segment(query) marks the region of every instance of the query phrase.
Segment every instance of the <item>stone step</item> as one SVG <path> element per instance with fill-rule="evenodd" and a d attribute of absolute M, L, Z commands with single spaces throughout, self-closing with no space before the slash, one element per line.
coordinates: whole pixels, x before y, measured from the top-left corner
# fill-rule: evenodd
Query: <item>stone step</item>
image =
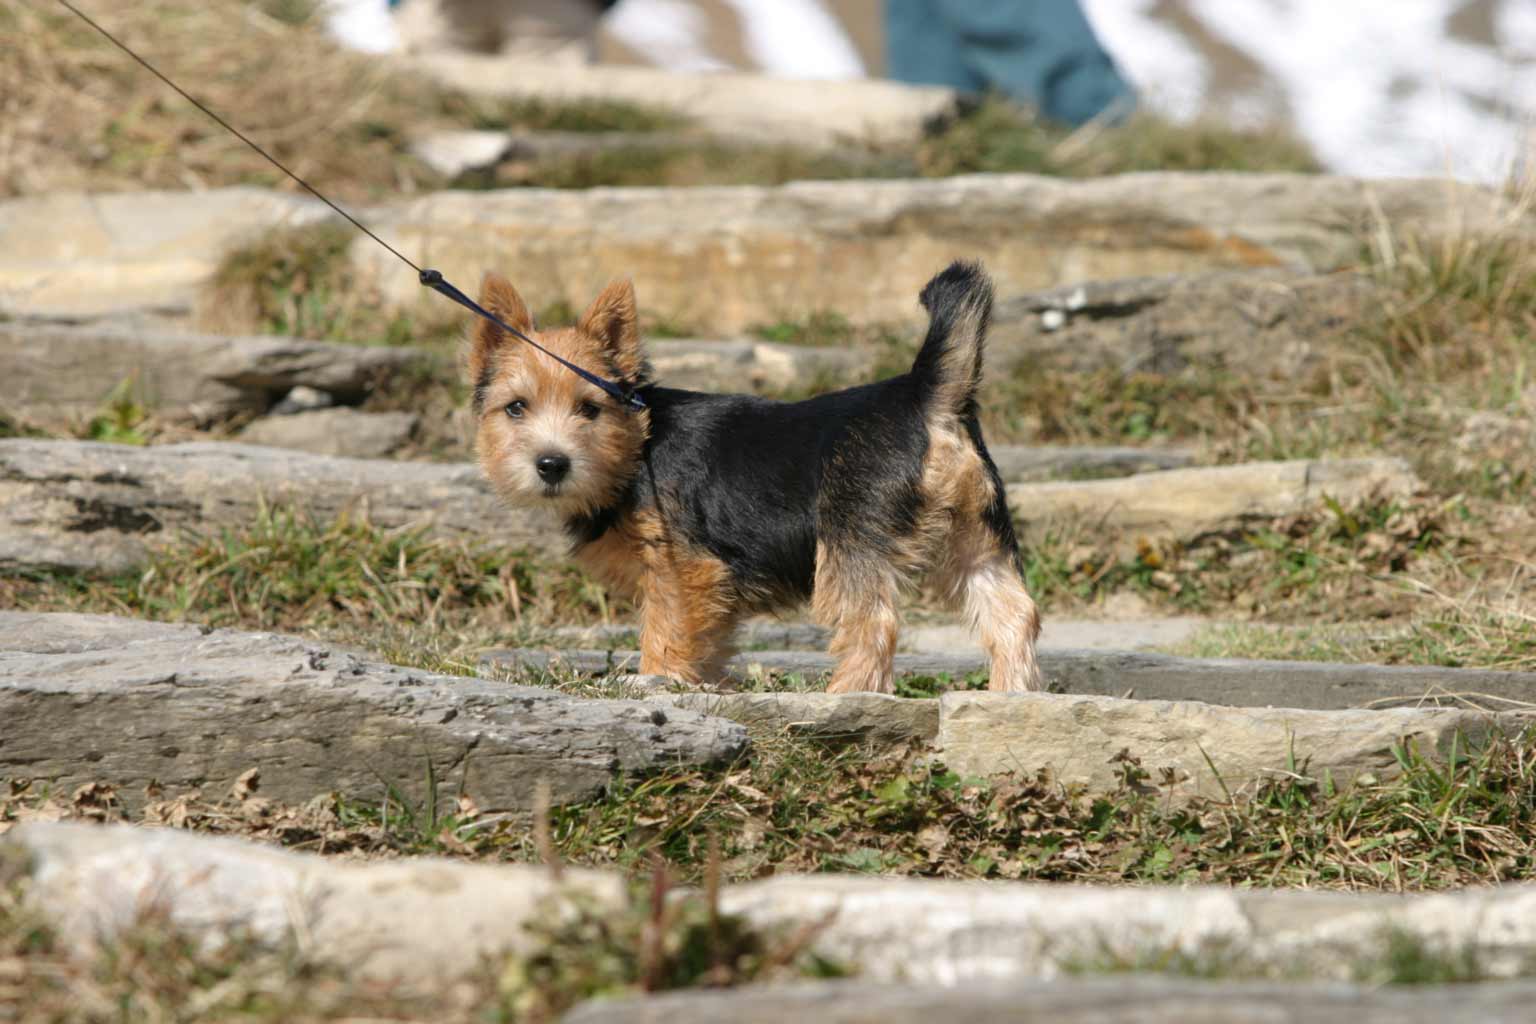
<path fill-rule="evenodd" d="M 1433 233 L 1464 215 L 1470 228 L 1523 222 L 1500 220 L 1508 201 L 1470 187 L 1448 197 L 1444 183 L 1358 180 L 1320 176 L 1155 173 L 1073 181 L 1022 175 L 989 175 L 925 181 L 798 182 L 776 187 L 622 188 L 575 191 L 520 190 L 430 195 L 377 210 L 372 227 L 413 260 L 427 260 L 454 280 L 474 283 L 488 266 L 507 274 L 535 307 L 560 300 L 579 310 L 613 277 L 633 277 L 642 312 L 721 336 L 830 309 L 857 325 L 920 322 L 917 292 L 934 273 L 956 257 L 981 258 L 998 281 L 1001 296 L 1104 278 L 1277 267 L 1320 272 L 1356 264 L 1360 243 L 1355 225 L 1369 222 L 1373 199 L 1400 231 Z M 375 282 L 390 302 L 404 306 L 423 300 L 416 279 L 373 242 L 362 240 L 352 250 L 363 280 Z"/>
<path fill-rule="evenodd" d="M 404 69 L 428 75 L 448 87 L 471 94 L 559 103 L 575 101 L 613 102 L 674 111 L 707 133 L 726 137 L 817 147 L 844 145 L 911 145 L 920 140 L 931 125 L 959 112 L 956 92 L 939 86 L 917 86 L 877 79 L 826 81 L 729 72 L 692 73 L 641 67 L 575 65 L 540 61 L 509 61 L 493 57 L 458 53 L 421 55 L 399 60 Z"/>
<path fill-rule="evenodd" d="M 120 572 L 144 565 L 156 544 L 173 544 L 185 531 L 206 532 L 254 523 L 261 503 L 294 506 L 325 525 L 345 509 L 366 514 L 371 522 L 384 527 L 426 527 L 438 535 L 564 554 L 566 542 L 533 512 L 507 509 L 492 493 L 473 466 L 332 457 L 226 442 L 198 442 L 145 448 L 90 442 L 0 439 L 0 571 L 53 570 Z"/>
<path fill-rule="evenodd" d="M 1066 1021 L 1100 1024 L 1440 1024 L 1457 1019 L 1486 1024 L 1515 1024 L 1526 1021 L 1536 990 L 1534 982 L 1426 985 L 1389 988 L 1361 985 L 1226 981 L 1166 976 L 1141 977 L 1120 973 L 1108 978 L 1065 977 L 1036 983 L 982 980 L 958 988 L 853 981 L 753 987 L 728 991 L 695 990 L 586 1002 L 562 1018 L 562 1024 L 711 1024 L 728 1019 L 733 1024 L 867 1024 L 928 1024 L 939 1019 L 954 1024 L 1055 1024 Z"/>
<path fill-rule="evenodd" d="M 1172 801 L 1200 797 L 1216 800 L 1250 793 L 1265 781 L 1301 776 L 1344 786 L 1363 776 L 1385 779 L 1400 774 L 1399 746 L 1431 761 L 1445 762 L 1453 750 L 1481 747 L 1494 735 L 1518 736 L 1536 723 L 1536 713 L 1409 707 L 1343 710 L 1304 710 L 1280 707 L 1228 707 L 1194 701 L 1165 701 L 1076 695 L 951 692 L 940 696 L 939 729 L 934 741 L 935 754 L 949 769 L 970 777 L 1011 773 L 1026 778 L 1048 770 L 1060 782 L 1098 792 L 1113 791 L 1124 776 L 1119 753 L 1136 758 L 1147 775 L 1142 787 Z"/>
<path fill-rule="evenodd" d="M 1393 942 L 1412 941 L 1444 955 L 1472 958 L 1491 979 L 1521 976 L 1536 956 L 1536 886 L 1507 886 L 1436 895 L 1397 896 L 1150 886 L 1121 887 L 834 876 L 784 876 L 722 889 L 721 909 L 767 931 L 809 932 L 812 950 L 859 975 L 855 986 L 877 985 L 897 996 L 916 986 L 940 989 L 956 999 L 1000 983 L 1053 978 L 1084 964 L 1210 963 L 1288 979 L 1284 991 L 1305 1002 L 1304 981 L 1345 981 L 1361 963 L 1384 962 Z M 579 894 L 598 910 L 621 907 L 625 888 L 619 875 L 568 869 L 566 890 L 557 890 L 546 869 L 424 858 L 378 863 L 347 862 L 235 840 L 161 829 L 57 823 L 16 825 L 0 839 L 0 850 L 19 850 L 31 876 L 26 898 L 65 944 L 83 956 L 134 925 L 148 905 L 194 941 L 220 942 L 237 933 L 268 949 L 292 949 L 297 942 L 323 966 L 343 968 L 349 976 L 442 993 L 455 981 L 482 971 L 486 956 L 529 953 L 528 923 L 561 909 L 550 901 Z M 765 1017 L 760 1000 L 797 991 L 768 989 L 743 997 L 743 1014 L 681 1015 L 684 1020 L 802 1020 L 805 1012 Z M 1504 990 L 1457 986 L 1464 999 L 1453 1019 L 1479 1019 L 1468 1009 Z M 1028 1015 L 1029 1000 L 1011 1007 L 1010 1020 L 1087 1019 L 1070 1015 Z M 1207 1012 L 1187 1019 L 1212 1022 L 1232 1019 L 1207 1000 Z M 1161 1016 L 1094 1016 L 1092 1020 L 1161 1021 Z M 838 988 L 818 988 L 818 1002 L 836 1005 Z M 867 1013 L 808 1019 L 885 1020 L 883 1009 L 876 1018 Z M 1272 1014 L 1238 1020 L 1311 1020 Z"/>
<path fill-rule="evenodd" d="M 1211 624 L 1209 620 L 1193 617 L 1160 618 L 1119 621 L 1051 618 L 1046 620 L 1040 639 L 1041 650 L 1084 649 L 1127 651 L 1155 648 L 1183 642 Z M 732 640 L 742 651 L 825 650 L 831 639 L 831 630 L 811 623 L 758 619 L 741 624 Z M 899 651 L 981 658 L 979 643 L 970 629 L 960 623 L 906 626 L 899 635 Z M 559 648 L 638 649 L 639 630 L 636 624 L 559 627 L 548 632 L 547 639 Z"/>
<path fill-rule="evenodd" d="M 13 415 L 44 420 L 95 413 L 119 385 L 128 384 L 128 396 L 163 414 L 208 424 L 239 414 L 264 413 L 295 387 L 313 388 L 337 404 L 354 404 L 396 375 L 432 366 L 431 358 L 420 351 L 398 347 L 349 345 L 276 336 L 234 337 L 148 329 L 125 329 L 107 321 L 76 326 L 0 319 L 0 379 L 6 380 L 5 407 Z"/>
<path fill-rule="evenodd" d="M 1388 708 L 1439 704 L 1497 710 L 1536 705 L 1536 673 L 1433 667 L 1226 659 L 1197 659 L 1147 652 L 1043 648 L 1040 660 L 1050 691 L 1080 696 L 1133 697 L 1139 700 L 1192 701 L 1231 707 L 1276 707 L 1298 709 Z M 552 650 L 521 648 L 487 651 L 480 660 L 481 670 L 503 672 L 557 667 L 581 673 L 619 673 L 639 671 L 637 652 L 590 649 Z M 726 665 L 732 677 L 745 680 L 760 671 L 818 679 L 829 675 L 835 662 L 826 652 L 790 651 L 749 651 L 732 658 Z M 896 670 L 899 677 L 946 675 L 956 679 L 988 668 L 981 654 L 897 653 Z"/>
<path fill-rule="evenodd" d="M 1266 462 L 1143 473 L 1122 479 L 1013 484 L 1006 489 L 1013 516 L 1025 523 L 1025 537 L 1059 523 L 1095 522 L 1107 531 L 1118 531 L 1120 546 L 1129 549 L 1142 537 L 1194 541 L 1209 535 L 1239 533 L 1265 521 L 1315 510 L 1328 498 L 1347 506 L 1356 501 L 1402 499 L 1422 489 L 1422 485 L 1406 461 L 1396 457 Z"/>
<path fill-rule="evenodd" d="M 584 700 L 552 691 L 398 668 L 301 638 L 91 615 L 0 612 L 0 720 L 6 723 L 0 750 L 0 776 L 25 777 L 64 793 L 91 781 L 115 784 L 125 802 L 136 804 L 151 781 L 175 791 L 206 786 L 221 794 L 250 767 L 260 769 L 262 794 L 294 804 L 331 791 L 377 801 L 393 788 L 424 806 L 429 772 L 445 785 L 471 790 L 483 808 L 528 809 L 541 777 L 559 802 L 589 799 L 603 790 L 618 773 L 637 773 L 680 764 L 717 765 L 731 762 L 747 750 L 742 726 L 680 708 L 664 711 L 631 701 Z"/>
<path fill-rule="evenodd" d="M 982 175 L 939 180 L 803 182 L 777 186 L 444 192 L 356 211 L 401 252 L 471 290 L 488 267 L 508 274 L 535 308 L 558 302 L 580 309 L 613 277 L 633 277 L 643 312 L 720 337 L 829 309 L 857 324 L 919 323 L 918 289 L 954 257 L 982 258 L 997 279 L 1002 297 L 1096 279 L 1277 267 L 1321 273 L 1357 262 L 1360 226 L 1379 214 L 1405 234 L 1433 234 L 1445 228 L 1527 230 L 1525 221 L 1510 216 L 1511 201 L 1492 191 L 1432 182 L 1295 175 L 1155 173 L 1073 181 L 1024 175 Z M 32 196 L 0 202 L 0 314 L 75 317 L 147 309 L 188 309 L 225 250 L 259 231 L 324 216 L 317 201 L 241 187 L 201 192 Z M 388 303 L 403 308 L 442 299 L 425 293 L 414 274 L 373 242 L 360 238 L 352 252 L 362 287 L 377 286 Z"/>
<path fill-rule="evenodd" d="M 344 509 L 366 509 L 372 521 L 382 526 L 421 526 L 443 536 L 531 549 L 562 558 L 569 544 L 554 523 L 537 510 L 507 508 L 494 496 L 474 466 L 338 457 L 228 442 L 199 442 L 143 448 L 92 442 L 0 438 L 0 571 L 46 570 L 123 571 L 145 563 L 154 543 L 172 542 L 182 530 L 214 530 L 251 524 L 261 503 L 294 505 L 324 524 Z"/>

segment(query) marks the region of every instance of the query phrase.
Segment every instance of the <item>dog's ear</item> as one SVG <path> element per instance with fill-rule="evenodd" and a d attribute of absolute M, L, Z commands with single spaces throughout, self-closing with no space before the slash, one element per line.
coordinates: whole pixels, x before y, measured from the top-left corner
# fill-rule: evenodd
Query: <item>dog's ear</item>
<path fill-rule="evenodd" d="M 478 303 L 509 326 L 529 334 L 534 328 L 532 318 L 522 298 L 508 280 L 495 272 L 487 271 L 483 278 Z M 508 343 L 516 340 L 511 334 L 482 317 L 475 320 L 469 357 L 471 379 L 478 382 L 495 366 L 495 353 Z"/>
<path fill-rule="evenodd" d="M 633 285 L 628 279 L 613 281 L 600 293 L 578 323 L 578 330 L 601 344 L 609 356 L 616 371 L 622 379 L 633 382 L 640 380 L 648 373 L 640 343 L 636 299 Z"/>

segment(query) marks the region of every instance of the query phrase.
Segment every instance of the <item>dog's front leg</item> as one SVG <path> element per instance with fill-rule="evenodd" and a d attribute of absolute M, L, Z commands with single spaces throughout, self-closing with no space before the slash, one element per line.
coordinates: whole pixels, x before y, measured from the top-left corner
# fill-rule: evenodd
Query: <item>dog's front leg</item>
<path fill-rule="evenodd" d="M 730 651 L 730 640 L 739 615 L 727 568 L 714 557 L 691 552 L 677 552 L 670 547 L 650 555 L 641 582 L 641 671 L 646 674 L 667 676 L 693 686 L 717 682 Z"/>

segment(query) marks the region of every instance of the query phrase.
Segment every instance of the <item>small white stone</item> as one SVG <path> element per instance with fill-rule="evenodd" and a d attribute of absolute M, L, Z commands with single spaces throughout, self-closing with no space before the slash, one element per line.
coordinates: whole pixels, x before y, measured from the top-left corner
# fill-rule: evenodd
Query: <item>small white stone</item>
<path fill-rule="evenodd" d="M 1067 323 L 1067 316 L 1065 312 L 1059 309 L 1047 309 L 1041 313 L 1041 327 L 1048 332 L 1058 330 Z"/>

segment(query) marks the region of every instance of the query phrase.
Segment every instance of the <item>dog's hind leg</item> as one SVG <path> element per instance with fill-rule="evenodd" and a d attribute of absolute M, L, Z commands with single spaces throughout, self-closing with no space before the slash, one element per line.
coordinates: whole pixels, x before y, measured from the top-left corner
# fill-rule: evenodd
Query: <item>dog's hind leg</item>
<path fill-rule="evenodd" d="M 933 576 L 940 592 L 963 611 L 972 629 L 977 632 L 991 659 L 990 690 L 1005 692 L 1039 691 L 1045 688 L 1035 648 L 1040 630 L 1040 614 L 1023 581 L 1011 529 L 1001 538 L 988 524 L 978 519 L 956 521 Z"/>
<path fill-rule="evenodd" d="M 899 576 L 889 564 L 867 555 L 840 551 L 837 547 L 823 543 L 817 547 L 812 613 L 834 631 L 830 649 L 837 661 L 828 692 L 894 692 L 894 657 L 899 629 Z"/>

